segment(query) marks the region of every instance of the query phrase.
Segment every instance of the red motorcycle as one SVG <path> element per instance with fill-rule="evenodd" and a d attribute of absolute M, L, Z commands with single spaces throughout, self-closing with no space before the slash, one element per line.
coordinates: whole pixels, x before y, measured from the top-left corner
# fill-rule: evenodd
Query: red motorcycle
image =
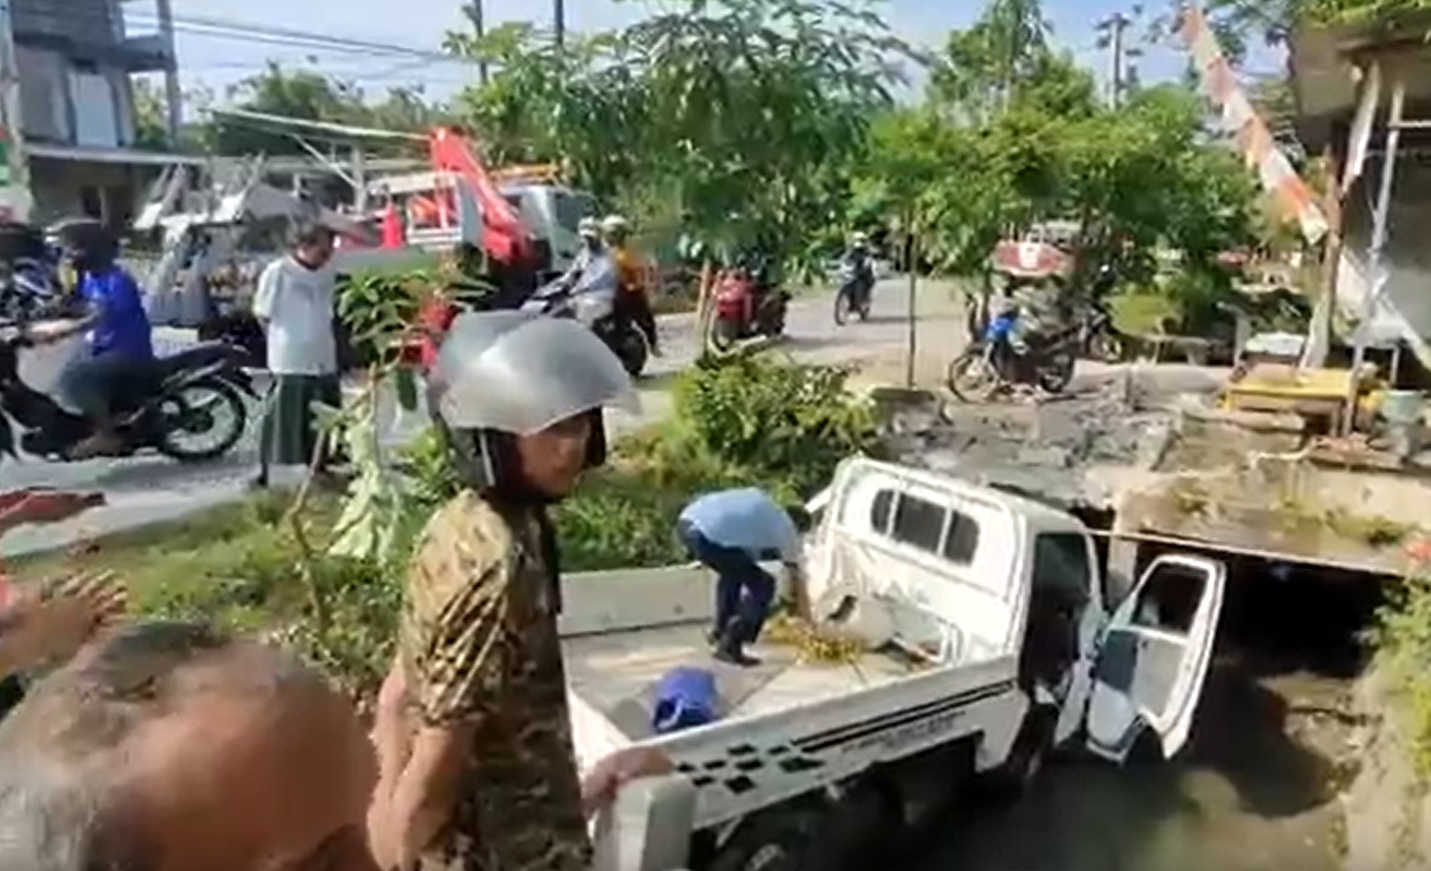
<path fill-rule="evenodd" d="M 762 286 L 746 268 L 736 267 L 723 270 L 717 278 L 714 299 L 714 320 L 711 340 L 718 350 L 726 350 L 740 340 L 757 336 L 776 337 L 784 333 L 787 306 L 791 295 L 782 289 Z"/>

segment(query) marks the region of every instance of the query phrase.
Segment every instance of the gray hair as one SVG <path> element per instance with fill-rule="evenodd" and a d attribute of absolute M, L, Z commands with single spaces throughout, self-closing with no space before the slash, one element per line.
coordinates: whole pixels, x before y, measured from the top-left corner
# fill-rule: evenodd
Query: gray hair
<path fill-rule="evenodd" d="M 121 871 L 125 866 L 104 860 L 101 844 L 101 827 L 107 798 L 105 784 L 88 767 L 51 759 L 39 760 L 15 758 L 7 753 L 0 771 L 0 866 L 10 871 Z"/>
<path fill-rule="evenodd" d="M 176 691 L 190 691 L 196 686 L 187 674 L 196 666 L 221 661 L 244 650 L 264 651 L 260 645 L 237 641 L 201 623 L 148 622 L 123 627 L 103 638 L 65 666 L 36 683 L 29 694 L 0 725 L 0 868 L 4 871 L 137 871 L 132 852 L 141 846 L 128 834 L 119 837 L 120 799 L 113 779 L 116 759 L 110 754 L 136 727 L 172 708 Z M 322 686 L 322 678 L 288 655 L 274 650 L 262 653 L 262 667 L 250 670 L 258 679 L 258 691 L 301 683 Z M 253 693 L 253 681 L 247 679 L 239 691 Z M 115 838 L 105 833 L 112 824 Z"/>

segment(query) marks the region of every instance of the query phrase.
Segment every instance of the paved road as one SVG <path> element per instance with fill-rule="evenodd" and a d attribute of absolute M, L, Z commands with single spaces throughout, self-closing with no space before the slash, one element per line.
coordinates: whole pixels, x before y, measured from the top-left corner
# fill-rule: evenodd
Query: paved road
<path fill-rule="evenodd" d="M 232 455 L 209 465 L 182 466 L 159 456 L 59 464 L 28 458 L 0 463 L 0 489 L 41 484 L 62 488 L 102 489 L 110 504 L 67 524 L 43 529 L 20 529 L 3 539 L 4 551 L 11 554 L 53 547 L 81 537 L 172 518 L 241 497 L 257 463 L 252 424 L 248 435 Z M 781 345 L 798 359 L 817 362 L 879 358 L 900 354 L 908 337 L 907 298 L 904 282 L 894 279 L 880 284 L 870 322 L 838 328 L 833 323 L 828 293 L 795 301 L 788 319 L 788 339 Z M 669 409 L 668 389 L 672 376 L 692 362 L 698 349 L 692 315 L 662 316 L 658 325 L 666 355 L 655 360 L 641 383 L 642 414 L 635 418 L 620 414 L 612 423 L 621 430 L 664 415 Z M 920 297 L 920 329 L 927 345 L 941 353 L 932 337 L 959 335 L 957 313 L 948 284 L 926 283 Z M 424 413 L 399 414 L 391 397 L 383 399 L 386 438 L 396 442 L 419 430 L 426 422 Z M 22 373 L 30 383 L 42 389 L 52 381 L 62 353 L 53 352 L 23 362 Z M 192 340 L 183 331 L 159 331 L 160 352 L 171 351 Z"/>

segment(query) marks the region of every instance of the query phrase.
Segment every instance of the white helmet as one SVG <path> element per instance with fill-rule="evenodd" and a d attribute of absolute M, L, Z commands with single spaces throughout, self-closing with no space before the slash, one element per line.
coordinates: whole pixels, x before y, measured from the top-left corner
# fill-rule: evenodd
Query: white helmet
<path fill-rule="evenodd" d="M 851 237 L 851 245 L 858 247 L 864 247 L 868 245 L 869 241 L 868 235 L 862 231 L 855 231 Z"/>
<path fill-rule="evenodd" d="M 450 430 L 494 430 L 520 436 L 534 433 L 567 418 L 611 405 L 639 411 L 639 401 L 629 376 L 618 358 L 594 333 L 574 320 L 544 317 L 521 311 L 466 312 L 455 319 L 441 346 L 430 377 L 432 408 Z"/>
<path fill-rule="evenodd" d="M 588 216 L 581 219 L 578 224 L 578 233 L 581 237 L 590 239 L 599 237 L 601 230 L 601 224 L 596 218 Z"/>
<path fill-rule="evenodd" d="M 603 232 L 609 234 L 623 232 L 629 229 L 629 224 L 626 218 L 620 215 L 612 214 L 603 219 L 601 225 Z"/>

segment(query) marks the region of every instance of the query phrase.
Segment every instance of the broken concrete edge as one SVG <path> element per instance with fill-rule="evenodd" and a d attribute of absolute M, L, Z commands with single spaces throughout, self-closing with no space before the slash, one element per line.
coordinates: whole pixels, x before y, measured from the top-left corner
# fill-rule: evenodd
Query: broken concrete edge
<path fill-rule="evenodd" d="M 229 487 L 217 488 L 190 501 L 173 503 L 157 509 L 151 506 L 113 505 L 96 508 L 65 522 L 51 526 L 20 528 L 1 539 L 4 559 L 33 559 L 62 552 L 77 546 L 100 544 L 113 537 L 131 535 L 144 530 L 171 524 L 199 513 L 242 501 L 250 492 L 244 484 L 236 484 Z M 125 516 L 142 515 L 143 520 L 127 521 Z"/>

